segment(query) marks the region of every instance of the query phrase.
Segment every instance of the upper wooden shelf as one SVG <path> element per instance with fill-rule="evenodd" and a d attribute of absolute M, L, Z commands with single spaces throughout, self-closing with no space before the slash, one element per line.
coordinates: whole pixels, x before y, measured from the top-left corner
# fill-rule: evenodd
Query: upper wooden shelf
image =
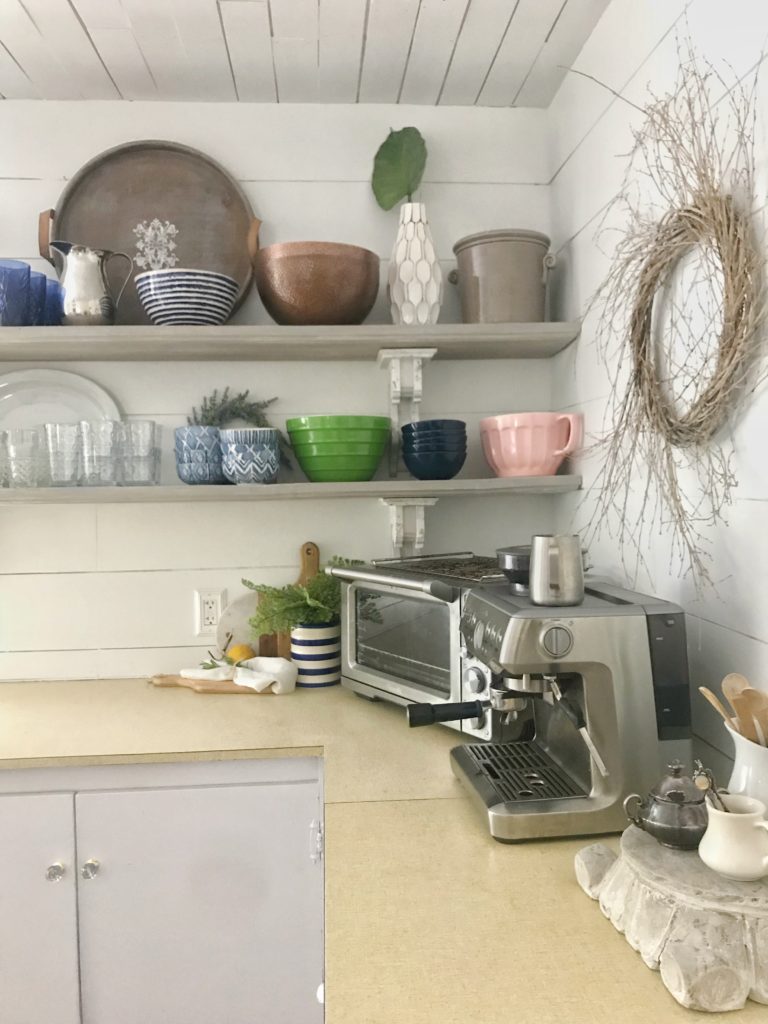
<path fill-rule="evenodd" d="M 461 359 L 550 358 L 567 347 L 579 336 L 579 323 L 525 323 L 521 324 L 448 324 L 417 328 L 405 328 L 386 325 L 299 327 L 226 325 L 215 327 L 169 327 L 135 326 L 78 328 L 72 327 L 52 327 L 0 328 L 0 361 L 186 361 L 257 360 L 261 361 L 374 360 L 380 349 L 437 348 L 437 359 Z"/>
<path fill-rule="evenodd" d="M 95 487 L 8 489 L 0 489 L 0 505 L 8 503 L 31 504 L 90 503 L 242 502 L 307 499 L 372 498 L 396 499 L 401 498 L 467 496 L 512 496 L 557 495 L 579 490 L 582 482 L 580 475 L 564 474 L 554 476 L 472 479 L 462 478 L 440 481 L 419 481 L 411 478 L 363 482 L 329 483 L 277 483 L 270 485 L 169 485 L 138 487 Z"/>

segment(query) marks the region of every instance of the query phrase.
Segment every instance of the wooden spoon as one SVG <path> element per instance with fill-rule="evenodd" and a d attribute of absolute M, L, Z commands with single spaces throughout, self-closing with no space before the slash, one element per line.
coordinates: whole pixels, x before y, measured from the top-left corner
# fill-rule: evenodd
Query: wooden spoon
<path fill-rule="evenodd" d="M 757 744 L 758 738 L 753 719 L 753 705 L 749 697 L 745 698 L 742 693 L 737 696 L 733 696 L 730 701 L 735 713 L 735 717 L 738 731 L 746 738 Z"/>
<path fill-rule="evenodd" d="M 734 704 L 734 698 L 738 698 L 742 691 L 750 687 L 749 681 L 742 675 L 738 673 L 729 673 L 722 681 L 721 686 L 721 690 L 736 714 L 736 708 Z"/>
<path fill-rule="evenodd" d="M 739 700 L 744 708 L 745 714 L 750 717 L 754 728 L 756 741 L 762 746 L 766 746 L 766 732 L 768 732 L 768 696 L 751 687 L 747 687 L 741 693 Z"/>
<path fill-rule="evenodd" d="M 718 712 L 727 724 L 738 731 L 738 724 L 728 713 L 725 707 L 713 691 L 706 687 L 700 685 L 699 691 L 704 697 Z"/>

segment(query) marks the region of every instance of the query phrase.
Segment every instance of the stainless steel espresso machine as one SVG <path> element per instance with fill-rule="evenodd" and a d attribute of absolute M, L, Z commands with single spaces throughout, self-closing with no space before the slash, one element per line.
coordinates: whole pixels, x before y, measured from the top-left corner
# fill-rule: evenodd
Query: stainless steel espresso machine
<path fill-rule="evenodd" d="M 453 770 L 486 816 L 492 836 L 501 841 L 618 831 L 627 825 L 622 803 L 628 792 L 647 792 L 657 779 L 661 766 L 676 756 L 690 763 L 690 703 L 684 616 L 680 607 L 603 583 L 588 580 L 582 604 L 568 607 L 541 607 L 506 584 L 481 585 L 470 590 L 465 598 L 460 625 L 466 678 L 475 692 L 474 699 L 454 704 L 414 704 L 407 709 L 411 726 L 468 719 L 476 726 L 491 721 L 492 742 L 459 746 L 450 753 Z"/>
<path fill-rule="evenodd" d="M 368 565 L 327 569 L 342 582 L 342 684 L 368 699 L 406 705 L 411 726 L 441 723 L 461 732 L 468 744 L 451 751 L 452 768 L 485 815 L 492 835 L 501 841 L 618 831 L 627 824 L 621 801 L 630 793 L 650 791 L 664 766 L 676 757 L 690 764 L 690 703 L 684 614 L 677 606 L 585 577 L 580 540 L 573 538 L 566 558 L 563 538 L 540 536 L 530 545 L 498 550 L 496 558 L 466 552 L 377 561 Z"/>

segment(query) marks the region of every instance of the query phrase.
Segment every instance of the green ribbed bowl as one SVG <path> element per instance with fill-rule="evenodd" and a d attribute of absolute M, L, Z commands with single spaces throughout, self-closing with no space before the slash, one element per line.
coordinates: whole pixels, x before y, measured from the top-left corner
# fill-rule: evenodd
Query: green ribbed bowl
<path fill-rule="evenodd" d="M 325 442 L 302 444 L 293 441 L 292 448 L 298 459 L 309 459 L 313 457 L 332 456 L 341 457 L 345 456 L 366 457 L 380 459 L 384 448 L 384 443 Z"/>
<path fill-rule="evenodd" d="M 363 455 L 303 455 L 296 452 L 297 461 L 310 481 L 315 482 L 342 482 L 370 480 L 374 475 L 380 463 L 384 448 L 380 451 Z"/>
<path fill-rule="evenodd" d="M 340 443 L 351 443 L 356 444 L 373 442 L 379 444 L 385 444 L 390 434 L 389 428 L 378 429 L 362 428 L 345 429 L 321 428 L 293 429 L 289 428 L 288 432 L 293 444 Z"/>
<path fill-rule="evenodd" d="M 391 424 L 389 417 L 354 415 L 314 415 L 289 418 L 286 422 L 286 427 L 289 433 L 296 430 L 305 429 L 323 429 L 342 430 L 359 429 L 380 430 L 385 429 L 389 431 Z"/>

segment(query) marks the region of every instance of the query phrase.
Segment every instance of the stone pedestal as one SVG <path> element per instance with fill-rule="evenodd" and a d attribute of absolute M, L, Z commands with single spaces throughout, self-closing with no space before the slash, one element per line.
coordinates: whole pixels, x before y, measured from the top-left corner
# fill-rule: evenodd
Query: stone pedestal
<path fill-rule="evenodd" d="M 683 852 L 666 848 L 632 825 L 623 833 L 619 857 L 601 843 L 582 849 L 575 858 L 576 877 L 583 890 L 598 902 L 603 912 L 650 968 L 660 971 L 662 981 L 675 999 L 685 1007 L 701 1011 L 720 1012 L 742 1008 L 747 999 L 768 1004 L 768 881 L 740 882 L 724 879 L 703 865 L 696 852 Z"/>

